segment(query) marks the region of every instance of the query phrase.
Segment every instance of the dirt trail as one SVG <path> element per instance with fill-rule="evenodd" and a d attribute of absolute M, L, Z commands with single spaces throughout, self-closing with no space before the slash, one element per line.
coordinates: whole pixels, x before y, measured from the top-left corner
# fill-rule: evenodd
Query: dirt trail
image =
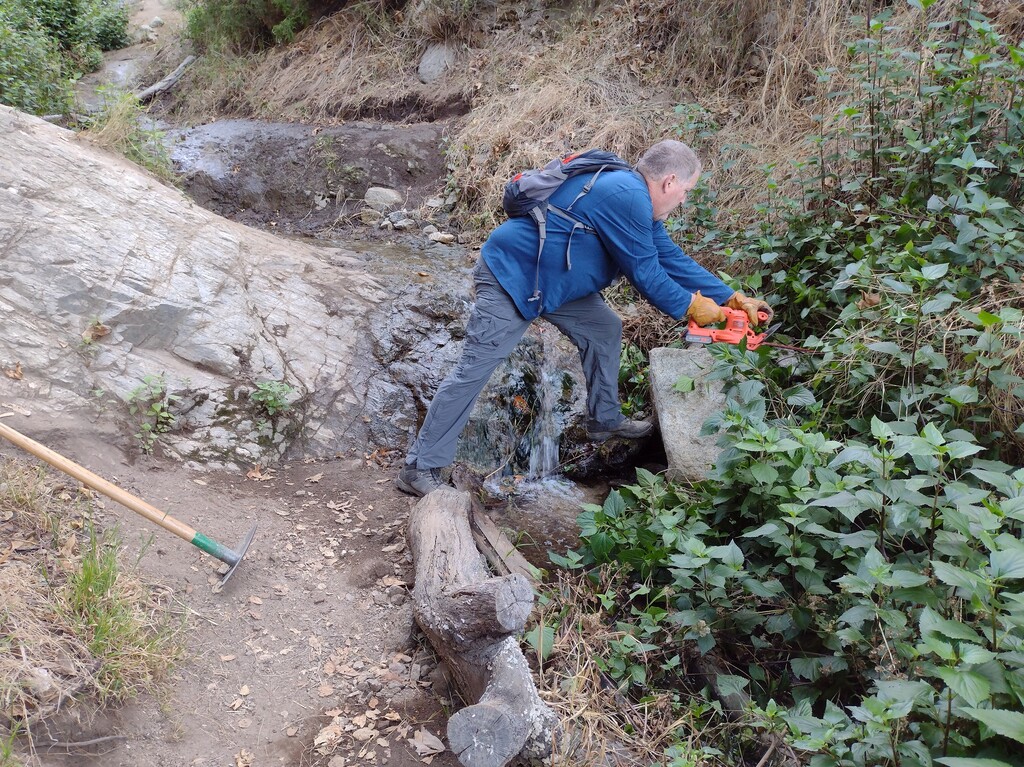
<path fill-rule="evenodd" d="M 443 738 L 450 691 L 429 647 L 414 635 L 410 598 L 411 570 L 403 541 L 410 500 L 393 488 L 392 471 L 358 459 L 296 463 L 261 472 L 262 480 L 237 474 L 195 474 L 153 457 L 130 464 L 100 440 L 91 439 L 90 424 L 69 422 L 58 442 L 48 445 L 220 542 L 234 547 L 255 520 L 260 529 L 244 561 L 221 593 L 214 594 L 218 562 L 109 500 L 101 524 L 117 527 L 143 577 L 173 592 L 175 609 L 187 623 L 187 657 L 178 664 L 163 696 L 143 696 L 120 709 L 90 716 L 83 705 L 47 730 L 34 731 L 40 764 L 64 767 L 141 767 L 295 765 L 410 765 L 423 763 L 410 742 L 421 727 Z M 113 735 L 124 737 L 82 749 L 42 749 L 48 741 L 79 742 Z M 434 765 L 458 764 L 448 751 L 434 758 Z M 4 443 L 0 455 L 25 457 L 12 446 Z M 11 426 L 31 432 L 31 417 Z M 318 750 L 314 744 L 318 737 L 327 743 Z"/>
<path fill-rule="evenodd" d="M 160 39 L 177 34 L 182 26 L 183 19 L 176 0 L 138 0 L 132 5 L 129 23 L 129 33 L 134 39 L 143 25 L 148 25 L 158 17 L 164 24 L 153 30 L 158 41 L 144 40 L 119 50 L 104 53 L 104 63 L 100 70 L 84 75 L 75 84 L 76 99 L 86 111 L 92 111 L 102 105 L 102 95 L 97 93 L 97 89 L 103 86 L 111 86 L 124 90 L 134 89 L 147 66 L 155 56 Z"/>

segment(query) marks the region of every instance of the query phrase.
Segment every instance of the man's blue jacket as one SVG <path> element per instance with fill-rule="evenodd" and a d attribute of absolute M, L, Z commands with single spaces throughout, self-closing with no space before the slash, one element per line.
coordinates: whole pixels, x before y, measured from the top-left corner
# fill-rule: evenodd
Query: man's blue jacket
<path fill-rule="evenodd" d="M 601 173 L 590 192 L 579 199 L 571 209 L 572 216 L 594 230 L 573 229 L 573 223 L 549 211 L 547 218 L 547 235 L 537 274 L 538 226 L 528 217 L 513 218 L 496 228 L 482 247 L 481 256 L 525 319 L 532 319 L 609 286 L 620 273 L 653 305 L 672 318 L 681 319 L 689 307 L 693 291 L 698 292 L 722 305 L 735 291 L 683 253 L 668 235 L 662 222 L 654 221 L 652 201 L 644 178 L 634 171 L 606 171 Z M 569 205 L 592 175 L 586 174 L 566 180 L 551 198 L 551 205 L 563 208 Z M 537 286 L 541 296 L 531 301 Z"/>

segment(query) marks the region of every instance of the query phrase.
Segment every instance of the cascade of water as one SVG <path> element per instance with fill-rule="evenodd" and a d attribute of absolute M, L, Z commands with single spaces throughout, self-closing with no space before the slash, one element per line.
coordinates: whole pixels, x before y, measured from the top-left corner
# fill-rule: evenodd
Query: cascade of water
<path fill-rule="evenodd" d="M 554 347 L 553 330 L 544 327 L 540 334 L 542 341 L 542 352 L 540 356 L 537 380 L 537 403 L 529 437 L 529 460 L 528 479 L 539 479 L 555 473 L 559 465 L 559 454 L 561 427 L 556 412 L 562 385 L 563 373 L 556 368 L 557 358 Z"/>

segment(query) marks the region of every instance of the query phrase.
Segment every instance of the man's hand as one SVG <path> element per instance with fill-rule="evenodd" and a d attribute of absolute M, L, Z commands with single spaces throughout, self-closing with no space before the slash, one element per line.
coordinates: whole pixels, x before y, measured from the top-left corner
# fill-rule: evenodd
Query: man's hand
<path fill-rule="evenodd" d="M 753 298 L 749 298 L 737 290 L 727 301 L 725 305 L 732 309 L 744 311 L 748 316 L 751 326 L 755 326 L 760 324 L 757 316 L 759 311 L 767 314 L 769 322 L 775 314 L 768 304 L 762 300 Z"/>
<path fill-rule="evenodd" d="M 702 326 L 723 322 L 726 318 L 720 306 L 710 299 L 701 295 L 698 290 L 693 296 L 689 307 L 686 313 L 687 317 L 693 320 L 697 325 Z"/>

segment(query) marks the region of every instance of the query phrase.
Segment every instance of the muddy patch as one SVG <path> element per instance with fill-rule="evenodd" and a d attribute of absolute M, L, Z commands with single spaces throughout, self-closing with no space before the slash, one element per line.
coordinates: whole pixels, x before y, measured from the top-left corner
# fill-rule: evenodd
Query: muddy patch
<path fill-rule="evenodd" d="M 440 143 L 444 126 L 440 122 L 393 126 L 363 123 L 321 128 L 307 125 L 240 120 L 224 120 L 192 128 L 167 130 L 166 136 L 175 170 L 182 175 L 184 188 L 193 199 L 207 209 L 246 224 L 302 234 L 320 233 L 350 223 L 365 206 L 364 198 L 369 187 L 383 187 L 397 191 L 403 200 L 397 207 L 415 210 L 440 191 L 447 168 Z"/>

